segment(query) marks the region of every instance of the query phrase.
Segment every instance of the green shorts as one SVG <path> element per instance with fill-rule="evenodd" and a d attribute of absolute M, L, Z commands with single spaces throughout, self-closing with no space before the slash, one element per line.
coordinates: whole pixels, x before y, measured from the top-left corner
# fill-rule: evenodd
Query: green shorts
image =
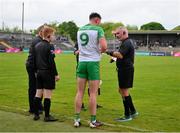
<path fill-rule="evenodd" d="M 77 73 L 77 77 L 84 78 L 90 80 L 100 80 L 100 63 L 98 62 L 79 62 L 78 64 Z"/>

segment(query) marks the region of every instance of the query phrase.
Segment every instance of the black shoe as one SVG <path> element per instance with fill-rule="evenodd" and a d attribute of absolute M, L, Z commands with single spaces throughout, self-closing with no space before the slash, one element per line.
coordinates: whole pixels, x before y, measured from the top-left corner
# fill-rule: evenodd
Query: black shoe
<path fill-rule="evenodd" d="M 44 121 L 47 122 L 53 122 L 58 120 L 59 119 L 52 117 L 54 116 L 49 115 L 49 116 L 44 118 Z"/>
<path fill-rule="evenodd" d="M 98 104 L 97 103 L 97 108 L 102 108 L 104 106 L 102 106 Z"/>
<path fill-rule="evenodd" d="M 34 118 L 32 118 L 36 121 L 40 119 L 40 116 L 38 115 L 34 115 Z"/>

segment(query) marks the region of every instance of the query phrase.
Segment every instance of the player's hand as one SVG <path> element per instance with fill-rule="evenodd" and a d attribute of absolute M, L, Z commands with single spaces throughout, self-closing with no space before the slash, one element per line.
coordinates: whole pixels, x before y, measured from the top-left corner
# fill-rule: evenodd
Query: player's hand
<path fill-rule="evenodd" d="M 107 49 L 106 54 L 112 56 L 113 56 L 113 51 L 108 51 Z"/>
<path fill-rule="evenodd" d="M 61 80 L 60 79 L 59 75 L 58 74 L 56 77 L 55 75 L 55 81 Z"/>

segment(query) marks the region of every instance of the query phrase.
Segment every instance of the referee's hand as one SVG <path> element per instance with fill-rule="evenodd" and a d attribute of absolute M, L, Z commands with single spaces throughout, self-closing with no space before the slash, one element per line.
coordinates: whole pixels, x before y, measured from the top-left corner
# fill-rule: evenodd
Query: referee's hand
<path fill-rule="evenodd" d="M 55 81 L 61 80 L 60 79 L 59 75 L 58 74 L 56 77 L 55 75 Z"/>

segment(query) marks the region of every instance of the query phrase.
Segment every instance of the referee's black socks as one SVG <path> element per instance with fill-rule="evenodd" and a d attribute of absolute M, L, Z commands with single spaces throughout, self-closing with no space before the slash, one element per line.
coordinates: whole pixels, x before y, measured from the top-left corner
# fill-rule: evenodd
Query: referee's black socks
<path fill-rule="evenodd" d="M 129 103 L 128 105 L 127 97 L 123 97 L 123 101 L 124 109 L 125 113 L 124 111 L 124 115 L 128 117 L 129 115 L 130 117 Z"/>
<path fill-rule="evenodd" d="M 123 100 L 123 102 L 125 110 L 125 116 L 129 116 L 131 112 L 131 114 L 132 114 L 136 112 L 135 108 L 133 104 L 131 96 L 129 95 L 130 96 L 125 96 Z"/>
<path fill-rule="evenodd" d="M 128 97 L 128 101 L 131 113 L 135 113 L 136 111 L 132 101 L 132 99 L 130 95 Z"/>
<path fill-rule="evenodd" d="M 51 101 L 49 98 L 45 98 L 44 101 L 44 105 L 45 117 L 49 117 L 50 113 L 49 115 L 50 111 Z"/>

